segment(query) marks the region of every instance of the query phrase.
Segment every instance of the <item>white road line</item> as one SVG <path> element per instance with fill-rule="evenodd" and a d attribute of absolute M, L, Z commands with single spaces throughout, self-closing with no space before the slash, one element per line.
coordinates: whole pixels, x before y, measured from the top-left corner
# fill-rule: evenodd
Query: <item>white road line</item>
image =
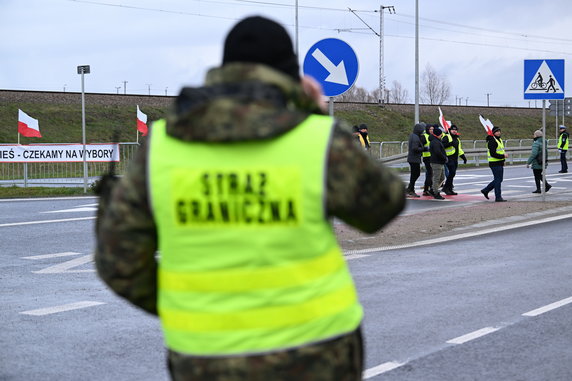
<path fill-rule="evenodd" d="M 462 344 L 475 339 L 479 338 L 488 334 L 496 331 L 500 329 L 500 328 L 491 327 L 488 327 L 481 329 L 458 337 L 447 341 L 447 343 L 454 344 Z"/>
<path fill-rule="evenodd" d="M 522 316 L 532 317 L 537 316 L 546 312 L 550 311 L 568 304 L 572 303 L 572 297 L 567 298 L 550 304 L 531 311 L 522 314 Z"/>
<path fill-rule="evenodd" d="M 79 302 L 73 303 L 57 306 L 33 310 L 28 311 L 20 312 L 20 314 L 36 316 L 40 316 L 69 311 L 79 309 L 100 305 L 106 304 L 102 302 L 86 301 Z"/>
<path fill-rule="evenodd" d="M 95 207 L 76 207 L 78 208 L 68 209 L 58 210 L 52 211 L 40 212 L 41 214 L 54 213 L 61 213 L 80 212 L 92 212 L 97 211 L 97 208 Z"/>
<path fill-rule="evenodd" d="M 23 259 L 38 260 L 63 257 L 68 256 L 80 255 L 79 254 L 81 253 L 73 252 L 60 252 L 62 253 L 47 254 L 43 255 L 39 255 L 26 257 L 22 257 Z"/>
<path fill-rule="evenodd" d="M 387 362 L 368 369 L 364 371 L 363 376 L 363 380 L 368 379 L 397 368 L 405 364 L 406 363 L 392 362 Z"/>
<path fill-rule="evenodd" d="M 57 201 L 66 200 L 64 201 L 71 200 L 81 200 L 98 199 L 98 196 L 82 196 L 78 197 L 64 197 L 42 198 L 30 198 L 8 199 L 0 199 L 0 202 L 18 202 L 43 201 Z"/>
<path fill-rule="evenodd" d="M 59 264 L 48 267 L 38 271 L 34 271 L 31 273 L 40 274 L 49 274 L 68 273 L 72 272 L 74 273 L 78 273 L 95 272 L 95 269 L 70 270 L 70 269 L 84 265 L 93 261 L 93 254 L 88 254 Z"/>
<path fill-rule="evenodd" d="M 479 230 L 479 231 L 463 233 L 455 235 L 420 241 L 407 244 L 374 248 L 357 250 L 353 250 L 343 251 L 346 256 L 358 254 L 366 254 L 374 252 L 394 250 L 422 246 L 446 242 L 458 239 L 470 238 L 483 235 L 529 226 L 572 218 L 572 214 L 565 214 L 556 216 L 530 221 L 517 223 L 510 225 L 498 226 L 488 229 Z"/>
<path fill-rule="evenodd" d="M 91 220 L 97 218 L 95 217 L 81 217 L 79 218 L 60 219 L 54 220 L 46 220 L 34 221 L 24 222 L 12 223 L 0 224 L 0 227 L 4 227 L 19 226 L 26 225 L 43 224 L 48 223 L 69 222 L 76 221 Z"/>

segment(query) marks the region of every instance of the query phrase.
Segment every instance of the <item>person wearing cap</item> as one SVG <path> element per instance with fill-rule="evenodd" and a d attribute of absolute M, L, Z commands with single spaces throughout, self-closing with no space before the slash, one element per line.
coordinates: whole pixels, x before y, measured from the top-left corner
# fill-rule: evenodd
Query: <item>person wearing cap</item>
<path fill-rule="evenodd" d="M 531 167 L 532 169 L 536 186 L 536 190 L 531 193 L 537 194 L 542 192 L 541 186 L 542 180 L 542 175 L 543 171 L 547 166 L 547 160 L 543 160 L 542 156 L 543 154 L 543 150 L 542 146 L 544 145 L 544 151 L 546 154 L 548 149 L 546 141 L 543 138 L 543 134 L 541 130 L 536 130 L 533 134 L 533 143 L 531 149 L 531 154 L 527 161 L 527 168 Z M 544 183 L 545 187 L 545 191 L 548 192 L 552 186 L 547 182 L 547 181 Z M 542 163 L 546 163 L 543 165 Z"/>
<path fill-rule="evenodd" d="M 487 135 L 486 142 L 487 140 L 487 147 L 488 163 L 493 175 L 493 180 L 484 188 L 480 190 L 486 199 L 489 199 L 489 192 L 494 189 L 496 202 L 502 202 L 507 201 L 502 198 L 501 184 L 503 180 L 505 160 L 508 156 L 504 148 L 504 143 L 501 137 L 501 129 L 496 125 L 492 130 L 492 135 Z"/>
<path fill-rule="evenodd" d="M 204 87 L 182 89 L 167 117 L 152 124 L 147 142 L 139 150 L 125 174 L 113 189 L 108 202 L 100 203 L 96 223 L 96 266 L 99 276 L 117 294 L 160 319 L 168 354 L 168 370 L 174 380 L 291 380 L 320 379 L 361 380 L 364 360 L 361 330 L 363 311 L 351 276 L 329 221 L 335 217 L 366 233 L 378 232 L 405 207 L 404 185 L 397 174 L 374 160 L 354 143 L 349 124 L 327 116 L 318 82 L 300 77 L 298 62 L 288 32 L 274 21 L 258 16 L 245 18 L 234 26 L 225 39 L 222 66 L 209 70 Z"/>
<path fill-rule="evenodd" d="M 568 173 L 568 166 L 567 162 L 566 155 L 569 145 L 569 134 L 565 125 L 560 125 L 559 130 L 559 137 L 557 147 L 560 154 L 561 169 L 558 173 Z"/>
<path fill-rule="evenodd" d="M 369 150 L 370 148 L 370 141 L 368 133 L 368 129 L 367 125 L 362 123 L 361 125 L 360 123 L 358 130 L 360 135 L 362 139 L 363 145 L 362 145 L 365 150 Z"/>
<path fill-rule="evenodd" d="M 432 185 L 431 193 L 435 199 L 441 200 L 445 199 L 440 194 L 438 186 L 441 182 L 443 177 L 444 165 L 447 163 L 448 159 L 446 152 L 441 140 L 444 131 L 439 127 L 435 127 L 433 130 L 433 135 L 430 140 L 430 161 L 433 173 Z"/>
<path fill-rule="evenodd" d="M 421 141 L 424 148 L 422 154 L 422 159 L 425 169 L 425 175 L 424 186 L 422 196 L 431 196 L 430 192 L 432 187 L 432 176 L 433 174 L 430 161 L 430 157 L 431 155 L 429 147 L 430 147 L 430 141 L 433 134 L 434 124 L 427 124 L 425 128 L 425 132 L 421 136 Z"/>
<path fill-rule="evenodd" d="M 458 195 L 454 190 L 454 186 L 453 182 L 458 166 L 458 159 L 461 158 L 466 165 L 467 160 L 464 154 L 458 132 L 458 127 L 453 124 L 449 129 L 449 133 L 444 135 L 442 141 L 446 140 L 448 142 L 443 142 L 444 147 L 447 155 L 448 160 L 444 167 L 448 169 L 445 183 L 443 187 L 443 192 L 447 195 Z"/>
<path fill-rule="evenodd" d="M 410 178 L 408 186 L 406 189 L 406 195 L 417 198 L 420 197 L 415 191 L 415 183 L 420 176 L 420 168 L 422 155 L 424 148 L 421 140 L 421 136 L 425 130 L 426 124 L 422 122 L 415 125 L 412 132 L 409 137 L 408 142 L 408 152 L 407 161 L 410 167 Z"/>

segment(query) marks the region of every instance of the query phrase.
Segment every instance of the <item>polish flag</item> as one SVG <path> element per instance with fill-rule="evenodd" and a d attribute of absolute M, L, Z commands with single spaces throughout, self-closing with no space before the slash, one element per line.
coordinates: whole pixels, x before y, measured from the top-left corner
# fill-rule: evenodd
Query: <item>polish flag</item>
<path fill-rule="evenodd" d="M 137 106 L 137 130 L 142 133 L 142 136 L 146 136 L 148 132 L 147 119 L 147 115 L 140 111 L 138 104 Z"/>
<path fill-rule="evenodd" d="M 438 107 L 440 115 L 439 118 L 440 123 L 443 128 L 445 132 L 448 132 L 450 127 L 450 122 L 446 120 L 440 108 L 441 107 Z"/>
<path fill-rule="evenodd" d="M 484 117 L 483 116 L 479 114 L 479 119 L 481 123 L 485 129 L 488 135 L 493 136 L 492 129 L 495 127 L 489 119 L 484 119 Z"/>
<path fill-rule="evenodd" d="M 26 137 L 42 137 L 39 128 L 38 120 L 31 117 L 21 110 L 19 108 L 18 113 L 18 133 Z"/>

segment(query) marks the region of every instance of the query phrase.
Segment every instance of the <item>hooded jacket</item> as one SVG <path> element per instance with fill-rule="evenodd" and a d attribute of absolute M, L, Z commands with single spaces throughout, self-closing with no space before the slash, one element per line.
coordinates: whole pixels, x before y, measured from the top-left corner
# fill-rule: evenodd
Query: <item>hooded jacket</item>
<path fill-rule="evenodd" d="M 423 144 L 421 140 L 421 136 L 425 130 L 423 124 L 416 124 L 413 129 L 413 132 L 410 134 L 408 142 L 408 152 L 407 161 L 410 163 L 421 163 L 421 159 L 422 153 L 424 149 Z"/>

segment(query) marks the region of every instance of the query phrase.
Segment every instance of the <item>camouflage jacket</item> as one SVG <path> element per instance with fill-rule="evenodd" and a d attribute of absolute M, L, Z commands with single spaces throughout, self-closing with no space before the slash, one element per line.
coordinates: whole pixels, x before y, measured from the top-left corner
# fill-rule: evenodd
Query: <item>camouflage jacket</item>
<path fill-rule="evenodd" d="M 208 73 L 205 86 L 198 88 L 184 88 L 176 100 L 173 109 L 167 117 L 167 134 L 183 140 L 219 142 L 272 139 L 294 128 L 311 113 L 320 113 L 318 105 L 303 92 L 301 86 L 289 77 L 262 65 L 236 63 L 213 69 Z M 156 300 L 157 296 L 156 277 L 157 263 L 155 255 L 158 247 L 157 231 L 148 199 L 147 178 L 147 148 L 141 146 L 126 173 L 114 187 L 108 199 L 100 201 L 96 226 L 97 242 L 95 261 L 99 276 L 118 294 L 137 306 L 153 314 L 157 314 Z M 403 182 L 391 170 L 371 159 L 365 151 L 354 144 L 350 126 L 341 121 L 336 120 L 328 153 L 326 189 L 326 210 L 329 217 L 336 217 L 367 233 L 377 232 L 402 210 L 405 203 Z"/>

